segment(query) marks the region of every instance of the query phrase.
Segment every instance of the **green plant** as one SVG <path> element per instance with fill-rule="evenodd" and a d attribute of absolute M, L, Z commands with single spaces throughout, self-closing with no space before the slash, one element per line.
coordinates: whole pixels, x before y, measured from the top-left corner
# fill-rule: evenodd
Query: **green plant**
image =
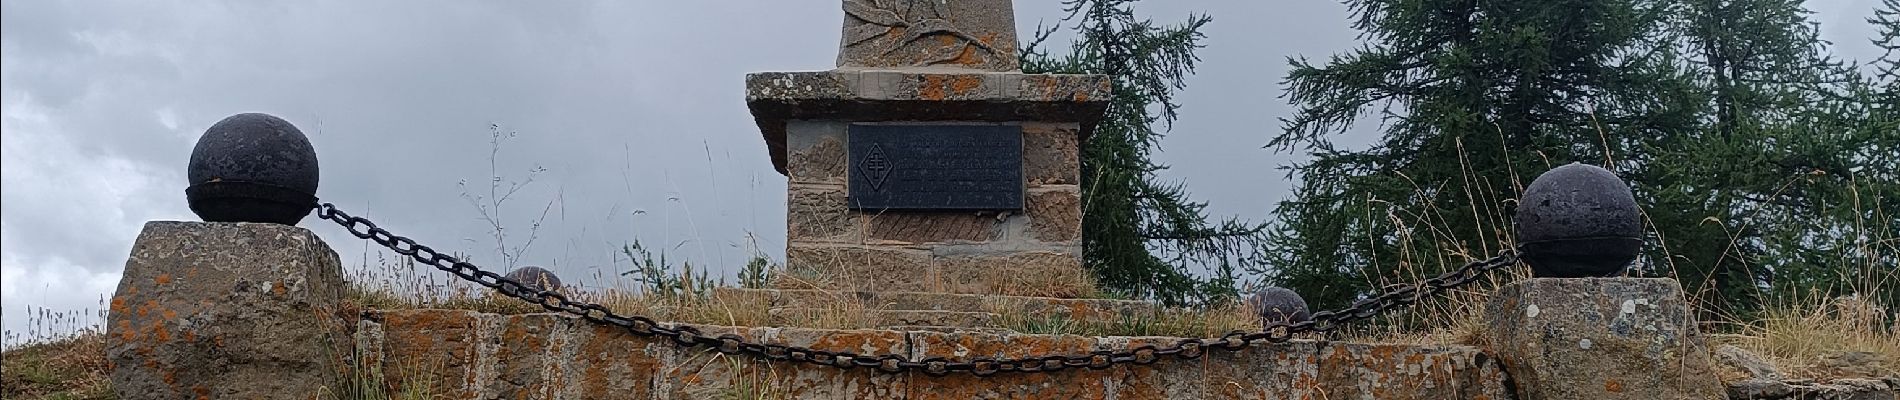
<path fill-rule="evenodd" d="M 632 269 L 621 273 L 624 276 L 634 276 L 640 283 L 640 288 L 647 296 L 670 297 L 688 297 L 696 299 L 706 299 L 714 288 L 720 286 L 709 278 L 707 272 L 702 270 L 695 274 L 694 266 L 689 262 L 683 262 L 676 266 L 669 262 L 664 251 L 659 252 L 657 260 L 654 253 L 646 249 L 639 241 L 635 241 L 622 247 L 622 253 L 632 265 Z"/>

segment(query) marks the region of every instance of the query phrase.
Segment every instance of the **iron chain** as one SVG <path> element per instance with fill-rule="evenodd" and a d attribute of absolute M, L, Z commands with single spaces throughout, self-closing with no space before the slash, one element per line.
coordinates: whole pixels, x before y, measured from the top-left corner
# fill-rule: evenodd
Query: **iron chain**
<path fill-rule="evenodd" d="M 747 354 L 771 360 L 829 366 L 845 369 L 864 367 L 887 373 L 915 371 L 935 376 L 966 372 L 981 378 L 1003 372 L 1052 372 L 1075 368 L 1103 369 L 1118 365 L 1150 365 L 1169 355 L 1182 360 L 1198 359 L 1210 350 L 1239 351 L 1256 342 L 1283 343 L 1301 333 L 1334 331 L 1343 325 L 1370 318 L 1477 280 L 1488 272 L 1512 266 L 1516 261 L 1515 251 L 1508 249 L 1491 258 L 1472 262 L 1419 283 L 1386 286 L 1378 295 L 1357 301 L 1344 309 L 1316 312 L 1309 320 L 1288 324 L 1274 324 L 1259 332 L 1235 331 L 1217 338 L 1176 338 L 1167 345 L 1143 345 L 1121 350 L 1103 350 L 1082 354 L 1031 356 L 1012 358 L 976 358 L 961 362 L 933 356 L 916 362 L 897 354 L 873 355 L 825 351 L 796 346 L 750 342 L 738 334 L 709 336 L 689 325 L 659 322 L 641 315 L 619 315 L 603 305 L 576 301 L 556 292 L 532 289 L 522 284 L 378 227 L 367 219 L 348 214 L 329 203 L 318 204 L 316 216 L 339 224 L 357 238 L 370 240 L 397 253 L 505 295 L 537 305 L 549 311 L 568 314 L 590 322 L 616 327 L 636 336 L 659 337 L 687 348 L 705 346 L 726 354 Z"/>

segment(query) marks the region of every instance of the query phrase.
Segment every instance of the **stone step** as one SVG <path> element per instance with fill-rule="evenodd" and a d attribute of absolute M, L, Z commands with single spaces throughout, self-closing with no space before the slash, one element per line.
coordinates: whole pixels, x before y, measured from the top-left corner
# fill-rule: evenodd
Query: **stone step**
<path fill-rule="evenodd" d="M 992 321 L 997 317 L 994 313 L 928 310 L 864 310 L 854 315 L 840 316 L 837 309 L 809 308 L 773 308 L 768 311 L 768 322 L 774 326 L 813 326 L 815 321 L 840 318 L 861 319 L 852 324 L 864 327 L 895 329 L 902 327 L 979 328 L 992 328 Z"/>
<path fill-rule="evenodd" d="M 834 309 L 845 303 L 855 308 L 875 310 L 902 310 L 999 313 L 1027 316 L 1059 316 L 1074 319 L 1110 319 L 1130 315 L 1151 314 L 1161 309 L 1153 303 L 1139 301 L 1104 299 L 1082 299 L 917 292 L 834 291 L 821 290 L 716 288 L 712 294 L 716 300 L 736 304 L 767 304 L 769 308 L 791 308 Z"/>

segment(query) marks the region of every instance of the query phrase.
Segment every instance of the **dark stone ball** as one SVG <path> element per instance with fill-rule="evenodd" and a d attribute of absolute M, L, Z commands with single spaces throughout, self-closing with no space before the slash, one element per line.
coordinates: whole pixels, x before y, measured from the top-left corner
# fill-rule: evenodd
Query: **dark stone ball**
<path fill-rule="evenodd" d="M 195 145 L 189 160 L 187 198 L 191 210 L 208 222 L 258 222 L 295 225 L 315 207 L 319 177 L 318 162 L 313 148 L 303 133 L 287 121 L 266 114 L 246 113 L 229 116 L 208 128 Z"/>
<path fill-rule="evenodd" d="M 1641 248 L 1643 231 L 1637 206 L 1630 188 L 1613 173 L 1603 168 L 1573 162 L 1551 170 L 1537 177 L 1526 190 L 1517 208 L 1514 223 L 1517 241 L 1521 249 L 1520 257 L 1530 264 L 1534 277 L 1579 278 L 1619 276 L 1637 256 Z"/>
<path fill-rule="evenodd" d="M 1286 288 L 1274 287 L 1267 287 L 1257 292 L 1244 302 L 1257 315 L 1261 317 L 1263 328 L 1272 325 L 1282 323 L 1290 324 L 1310 320 L 1311 316 L 1307 304 L 1300 295 Z"/>
<path fill-rule="evenodd" d="M 531 291 L 558 291 L 564 287 L 559 278 L 552 272 L 538 266 L 524 266 L 506 273 L 505 278 L 521 283 Z"/>

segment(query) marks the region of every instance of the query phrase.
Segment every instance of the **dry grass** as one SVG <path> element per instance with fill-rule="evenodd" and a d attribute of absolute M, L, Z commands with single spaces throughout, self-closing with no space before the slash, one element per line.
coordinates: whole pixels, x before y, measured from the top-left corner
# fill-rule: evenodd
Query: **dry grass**
<path fill-rule="evenodd" d="M 1745 325 L 1740 334 L 1717 336 L 1717 342 L 1731 344 L 1760 356 L 1791 377 L 1821 379 L 1895 376 L 1900 370 L 1894 362 L 1900 360 L 1900 336 L 1896 336 L 1894 322 L 1881 307 L 1858 297 L 1841 297 L 1832 299 L 1803 301 L 1771 309 L 1760 323 Z M 1839 361 L 1844 356 L 1850 357 L 1863 352 L 1868 363 L 1856 365 Z"/>
<path fill-rule="evenodd" d="M 1024 301 L 998 298 L 984 303 L 985 311 L 998 315 L 991 321 L 996 326 L 1018 332 L 1030 334 L 1062 334 L 1092 336 L 1152 336 L 1215 337 L 1237 330 L 1258 330 L 1260 325 L 1258 317 L 1236 303 L 1226 304 L 1200 309 L 1156 309 L 1144 312 L 1117 313 L 1113 319 L 1076 319 L 1063 312 L 1044 312 L 1038 307 Z"/>
<path fill-rule="evenodd" d="M 8 349 L 0 359 L 0 398 L 13 399 L 72 399 L 116 399 L 110 388 L 108 378 L 108 364 L 105 358 L 105 336 L 97 330 L 87 330 L 64 338 Z"/>

